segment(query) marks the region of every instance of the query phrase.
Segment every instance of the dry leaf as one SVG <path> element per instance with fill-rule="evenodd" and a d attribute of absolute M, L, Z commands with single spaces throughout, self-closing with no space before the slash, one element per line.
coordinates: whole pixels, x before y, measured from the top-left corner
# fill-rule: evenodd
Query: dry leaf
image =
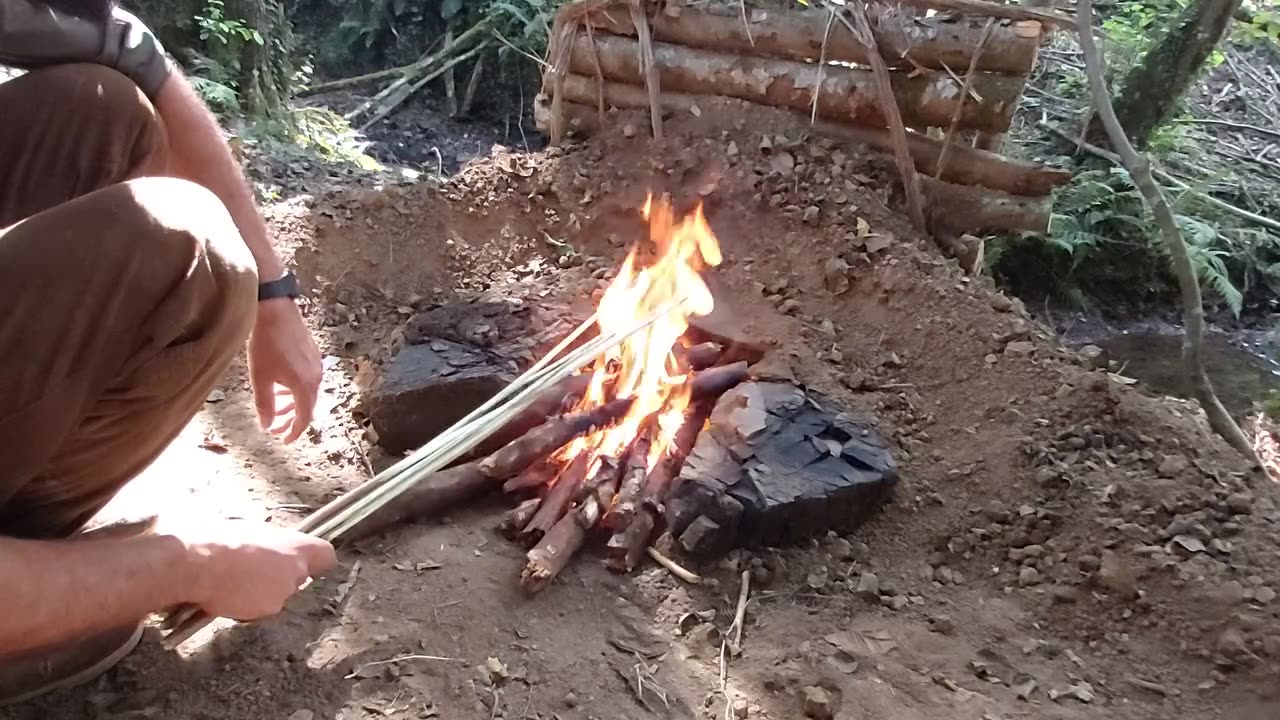
<path fill-rule="evenodd" d="M 873 233 L 865 238 L 865 250 L 869 253 L 876 253 L 886 249 L 890 246 L 892 239 L 893 238 Z"/>
<path fill-rule="evenodd" d="M 702 114 L 700 108 L 696 105 L 691 105 L 690 110 L 691 114 L 696 117 L 701 117 Z"/>
<path fill-rule="evenodd" d="M 224 453 L 228 451 L 228 447 L 226 443 L 216 431 L 210 430 L 205 436 L 200 445 L 201 448 L 218 453 Z"/>
<path fill-rule="evenodd" d="M 886 654 L 900 646 L 887 630 L 874 630 L 868 631 L 850 630 L 825 635 L 824 640 L 853 657 L 875 658 Z"/>
<path fill-rule="evenodd" d="M 862 217 L 858 217 L 856 222 L 857 232 L 857 236 L 860 238 L 866 238 L 872 234 L 869 223 Z"/>

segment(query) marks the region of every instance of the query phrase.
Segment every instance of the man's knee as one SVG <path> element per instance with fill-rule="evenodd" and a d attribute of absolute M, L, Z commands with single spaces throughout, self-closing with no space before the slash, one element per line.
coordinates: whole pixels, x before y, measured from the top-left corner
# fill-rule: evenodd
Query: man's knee
<path fill-rule="evenodd" d="M 255 261 L 225 205 L 215 194 L 198 184 L 181 179 L 161 177 L 148 177 L 121 183 L 121 189 L 128 194 L 129 202 L 137 207 L 157 231 L 146 233 L 151 242 L 166 246 L 154 248 L 161 252 L 174 243 L 196 243 L 219 287 L 229 301 L 240 307 L 252 308 L 256 300 L 258 278 Z"/>

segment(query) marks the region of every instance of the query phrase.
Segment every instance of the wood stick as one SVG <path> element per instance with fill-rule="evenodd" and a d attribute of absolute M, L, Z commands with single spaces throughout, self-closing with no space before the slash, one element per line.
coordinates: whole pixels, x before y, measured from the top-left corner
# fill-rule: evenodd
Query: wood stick
<path fill-rule="evenodd" d="M 1050 10 L 991 2 L 984 0 L 871 0 L 875 2 L 883 2 L 927 9 L 934 9 L 942 13 L 1005 18 L 1015 20 L 1027 20 L 1040 22 L 1059 29 L 1075 30 L 1075 17 Z"/>
<path fill-rule="evenodd" d="M 578 454 L 565 468 L 545 496 L 539 508 L 522 532 L 522 536 L 531 539 L 540 539 L 565 514 L 579 487 L 584 481 L 589 468 L 590 457 L 589 453 L 584 452 Z"/>
<path fill-rule="evenodd" d="M 839 16 L 843 23 L 862 42 L 873 50 L 869 57 L 893 145 L 894 155 L 903 184 L 909 218 L 920 232 L 928 232 L 923 207 L 923 196 L 908 144 L 905 127 L 889 71 L 876 49 L 876 42 L 871 30 L 865 7 L 861 2 L 855 2 L 852 6 L 854 25 L 850 26 L 842 11 Z M 964 107 L 966 96 L 959 94 L 954 101 Z M 1007 123 L 1004 127 L 978 129 L 991 130 L 1004 130 L 1008 128 Z M 958 114 L 963 116 L 963 108 Z"/>
<path fill-rule="evenodd" d="M 457 37 L 451 46 L 447 46 L 438 52 L 426 57 L 411 65 L 403 67 L 401 77 L 389 85 L 373 97 L 343 117 L 348 120 L 353 120 L 413 82 L 421 75 L 431 70 L 433 66 L 443 61 L 460 48 L 465 47 L 489 31 L 491 24 L 490 20 L 484 19 Z M 327 90 L 339 89 L 333 83 L 329 83 Z M 357 80 L 366 80 L 369 76 L 363 76 Z"/>
<path fill-rule="evenodd" d="M 503 535 L 511 540 L 516 540 L 525 526 L 529 523 L 543 499 L 534 497 L 523 502 L 518 506 L 502 514 L 497 527 Z"/>
<path fill-rule="evenodd" d="M 390 95 L 386 101 L 378 105 L 369 119 L 358 127 L 363 131 L 389 115 L 404 102 L 428 83 L 434 80 L 442 74 L 450 71 L 455 66 L 488 49 L 489 43 L 485 41 L 470 50 L 447 61 L 443 66 L 408 86 L 400 88 L 397 92 Z"/>
<path fill-rule="evenodd" d="M 752 20 L 744 22 L 735 7 L 681 7 L 678 16 L 659 12 L 650 22 L 654 40 L 695 48 L 744 55 L 768 56 L 807 63 L 823 54 L 824 28 L 830 16 L 827 12 L 803 11 L 756 11 Z M 982 25 L 981 19 L 907 16 L 895 10 L 881 7 L 871 10 L 872 29 L 883 60 L 894 67 L 941 69 L 945 66 L 962 67 L 970 63 Z M 1033 69 L 1041 36 L 1041 25 L 1033 20 L 999 25 L 977 69 L 986 72 L 1026 75 Z M 834 33 L 826 41 L 825 56 L 828 61 L 867 64 L 868 49 L 847 33 Z M 617 35 L 636 36 L 636 29 L 628 14 L 606 10 L 591 13 L 586 21 L 597 29 Z"/>
<path fill-rule="evenodd" d="M 1111 142 L 1151 211 L 1169 252 L 1181 292 L 1184 326 L 1183 357 L 1185 368 L 1211 428 L 1230 445 L 1255 465 L 1260 464 L 1251 442 L 1219 400 L 1204 366 L 1202 357 L 1204 314 L 1199 280 L 1189 257 L 1185 240 L 1172 210 L 1153 176 L 1149 159 L 1137 151 L 1126 135 L 1114 108 L 1106 83 L 1105 61 L 1093 37 L 1091 0 L 1080 0 L 1077 7 L 1080 43 L 1084 56 L 1094 106 Z"/>
<path fill-rule="evenodd" d="M 541 461 L 530 466 L 502 485 L 504 492 L 510 493 L 522 490 L 540 488 L 553 480 L 558 470 L 552 463 Z"/>
<path fill-rule="evenodd" d="M 526 467 L 533 459 L 546 457 L 573 438 L 589 429 L 606 425 L 623 417 L 630 408 L 633 399 L 615 400 L 593 409 L 582 413 L 550 419 L 537 429 L 515 440 L 480 462 L 481 471 L 495 478 L 508 478 Z"/>
<path fill-rule="evenodd" d="M 978 185 L 1019 195 L 1042 196 L 1070 181 L 1071 171 L 1004 157 L 995 153 L 961 145 L 952 148 L 942 180 L 967 185 Z M 584 107 L 595 102 L 595 90 L 590 79 L 577 75 L 569 75 L 564 80 L 564 109 L 566 125 L 579 132 L 590 134 L 601 129 L 594 108 Z M 866 145 L 876 149 L 891 152 L 894 146 L 888 129 L 820 120 L 812 126 L 821 134 Z M 908 148 L 917 171 L 931 176 L 937 173 L 943 143 L 918 132 L 908 132 L 907 137 Z M 622 109 L 648 107 L 639 86 L 611 82 L 604 85 L 606 104 Z M 671 111 L 688 111 L 695 106 L 705 108 L 724 101 L 743 102 L 726 96 L 675 93 L 664 91 L 663 106 Z M 539 127 L 547 131 L 545 113 L 538 113 Z"/>
<path fill-rule="evenodd" d="M 651 123 L 653 139 L 663 141 L 663 127 L 660 101 L 661 85 L 648 20 L 641 0 L 628 0 L 630 17 L 637 32 L 637 58 L 640 71 L 637 76 L 645 86 L 649 99 Z M 596 66 L 597 72 L 603 72 L 603 65 L 600 61 L 598 46 L 593 41 L 591 49 Z M 572 65 L 572 55 L 569 64 Z"/>
<path fill-rule="evenodd" d="M 717 342 L 708 341 L 686 348 L 679 349 L 677 354 L 681 357 L 690 369 L 697 370 L 705 369 L 714 366 L 720 360 L 725 348 Z"/>
<path fill-rule="evenodd" d="M 587 535 L 587 531 L 575 518 L 574 514 L 566 514 L 557 521 L 546 534 L 538 545 L 527 553 L 527 563 L 522 572 L 521 584 L 523 589 L 530 594 L 539 592 L 551 582 L 567 564 L 569 560 L 581 547 Z"/>
<path fill-rule="evenodd" d="M 611 528 L 617 530 L 624 528 L 630 523 L 640 502 L 640 494 L 647 471 L 647 463 L 651 442 L 651 433 L 656 429 L 656 418 L 652 417 L 644 422 L 627 456 L 619 491 L 613 510 L 608 517 L 608 523 Z"/>
<path fill-rule="evenodd" d="M 484 61 L 487 54 L 482 54 L 477 57 L 472 69 L 471 75 L 467 85 L 460 109 L 458 114 L 465 117 L 469 115 L 474 101 L 484 66 Z"/>
<path fill-rule="evenodd" d="M 458 101 L 456 91 L 456 83 L 454 69 L 451 67 L 445 70 L 444 79 L 446 94 L 446 104 L 447 112 L 450 117 L 456 117 L 458 114 Z M 451 50 L 453 45 L 453 22 L 451 18 L 447 23 L 444 42 L 446 50 Z"/>
<path fill-rule="evenodd" d="M 659 42 L 652 42 L 654 66 L 662 91 L 723 95 L 777 107 L 809 112 L 815 87 L 821 86 L 817 110 L 818 118 L 883 127 L 889 125 L 893 110 L 876 91 L 878 79 L 874 71 L 830 65 L 820 68 L 815 64 L 769 58 L 733 55 Z M 945 72 L 927 70 L 921 73 L 886 70 L 886 76 L 892 76 L 888 97 L 895 100 L 907 125 L 920 129 L 947 124 L 958 101 L 957 82 Z M 642 86 L 647 72 L 638 57 L 638 43 L 632 39 L 601 33 L 592 45 L 584 35 L 577 38 L 571 48 L 568 71 L 588 77 L 594 74 L 597 55 L 605 79 Z M 975 89 L 985 101 L 965 105 L 960 127 L 1001 132 L 1008 129 L 1020 96 L 1023 79 L 1007 76 L 983 74 L 975 79 Z"/>
<path fill-rule="evenodd" d="M 1005 230 L 1023 230 L 1035 232 L 1047 232 L 1052 209 L 1052 196 L 1032 197 L 1012 195 L 993 190 L 938 181 L 926 176 L 919 176 L 920 184 L 929 205 L 936 231 L 980 234 L 988 231 Z"/>

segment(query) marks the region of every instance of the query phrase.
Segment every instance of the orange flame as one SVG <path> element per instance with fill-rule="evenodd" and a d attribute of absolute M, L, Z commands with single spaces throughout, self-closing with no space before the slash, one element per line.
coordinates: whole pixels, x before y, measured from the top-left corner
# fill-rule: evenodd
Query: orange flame
<path fill-rule="evenodd" d="M 584 453 L 591 453 L 590 467 L 593 472 L 602 456 L 620 458 L 647 422 L 653 422 L 648 467 L 652 469 L 681 426 L 691 398 L 688 371 L 671 351 L 688 328 L 689 317 L 710 314 L 715 304 L 699 272 L 722 262 L 719 246 L 700 205 L 689 215 L 677 219 L 667 198 L 648 195 L 643 208 L 654 253 L 649 261 L 641 262 L 638 248 L 633 248 L 599 302 L 597 321 L 602 334 L 623 330 L 674 301 L 684 298 L 684 304 L 628 339 L 594 364 L 592 378 L 578 409 L 589 409 L 615 398 L 635 398 L 627 415 L 619 422 L 574 441 L 560 453 L 564 461 Z"/>

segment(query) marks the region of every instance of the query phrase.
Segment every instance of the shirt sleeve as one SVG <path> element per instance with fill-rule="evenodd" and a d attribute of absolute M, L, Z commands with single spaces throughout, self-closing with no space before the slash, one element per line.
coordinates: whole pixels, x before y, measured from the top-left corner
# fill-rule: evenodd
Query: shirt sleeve
<path fill-rule="evenodd" d="M 90 62 L 108 66 L 131 78 L 148 97 L 154 98 L 169 76 L 172 66 L 159 41 L 137 17 L 117 6 L 107 23 L 76 17 L 28 0 L 0 0 L 0 62 L 26 68 L 71 62 Z"/>

